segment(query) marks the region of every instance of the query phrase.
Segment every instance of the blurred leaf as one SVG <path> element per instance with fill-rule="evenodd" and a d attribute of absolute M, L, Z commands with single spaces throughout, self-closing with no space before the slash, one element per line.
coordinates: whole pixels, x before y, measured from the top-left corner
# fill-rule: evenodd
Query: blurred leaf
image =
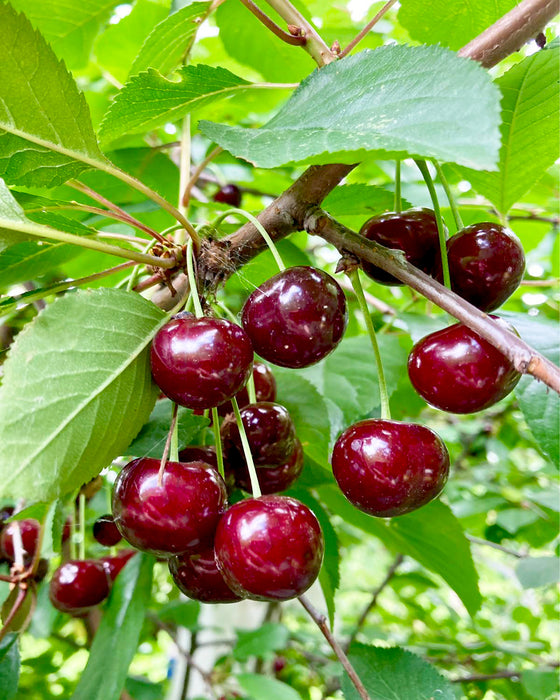
<path fill-rule="evenodd" d="M 243 662 L 254 656 L 261 658 L 268 658 L 276 651 L 285 648 L 288 642 L 289 636 L 289 631 L 284 625 L 275 623 L 266 623 L 254 630 L 236 630 L 237 642 L 233 650 L 233 655 L 236 660 Z"/>
<path fill-rule="evenodd" d="M 521 675 L 521 683 L 525 690 L 536 700 L 548 700 L 560 691 L 560 687 L 558 672 L 553 670 L 548 671 L 535 669 L 524 671 Z"/>
<path fill-rule="evenodd" d="M 322 206 L 332 217 L 339 218 L 351 215 L 358 215 L 366 217 L 372 217 L 394 208 L 394 194 L 382 188 L 363 184 L 351 184 L 336 187 L 323 201 Z M 403 209 L 410 208 L 410 203 L 405 200 L 401 200 Z"/>
<path fill-rule="evenodd" d="M 11 633 L 6 635 L 4 639 L 0 641 L 0 696 L 1 700 L 10 700 L 15 697 L 18 687 L 20 667 L 20 656 L 18 646 L 18 635 Z"/>
<path fill-rule="evenodd" d="M 201 607 L 199 601 L 189 600 L 176 600 L 168 603 L 157 610 L 157 616 L 164 622 L 192 629 L 196 627 Z"/>
<path fill-rule="evenodd" d="M 528 557 L 519 561 L 516 568 L 516 575 L 524 588 L 536 588 L 546 586 L 560 582 L 560 558 L 556 557 Z"/>
<path fill-rule="evenodd" d="M 10 229 L 10 223 L 24 223 L 28 221 L 22 208 L 2 179 L 0 177 L 0 251 L 15 244 L 19 243 L 27 237 L 23 234 L 17 233 Z M 2 136 L 0 131 L 0 149 Z"/>
<path fill-rule="evenodd" d="M 236 676 L 238 682 L 251 700 L 302 700 L 301 696 L 296 690 L 284 683 L 273 678 L 262 675 L 250 673 L 243 673 Z"/>

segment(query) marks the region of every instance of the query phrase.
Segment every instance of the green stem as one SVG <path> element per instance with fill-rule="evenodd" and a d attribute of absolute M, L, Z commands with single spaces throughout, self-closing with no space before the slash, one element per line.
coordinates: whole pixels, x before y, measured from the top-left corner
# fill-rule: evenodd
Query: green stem
<path fill-rule="evenodd" d="M 133 291 L 134 285 L 135 287 L 138 277 L 140 266 L 136 266 L 133 270 L 129 277 L 129 279 L 126 288 L 127 291 Z M 148 253 L 156 242 L 155 240 L 151 240 L 148 244 L 143 251 L 144 253 Z"/>
<path fill-rule="evenodd" d="M 348 274 L 351 283 L 353 288 L 365 321 L 368 333 L 370 337 L 378 373 L 381 408 L 381 418 L 387 421 L 391 419 L 389 399 L 384 371 L 380 352 L 375 331 L 373 325 L 357 269 L 352 272 Z"/>
<path fill-rule="evenodd" d="M 179 462 L 179 458 L 178 453 L 179 452 L 178 445 L 178 420 L 177 418 L 173 425 L 173 429 L 171 433 L 170 447 L 169 452 L 169 460 L 173 462 Z M 177 408 L 177 417 L 178 419 L 178 406 Z"/>
<path fill-rule="evenodd" d="M 230 215 L 235 215 L 242 216 L 252 223 L 262 236 L 270 250 L 281 272 L 287 269 L 272 239 L 258 219 L 248 212 L 244 210 L 236 208 L 232 208 L 220 215 L 214 222 L 214 226 L 218 227 L 221 222 Z"/>
<path fill-rule="evenodd" d="M 464 226 L 458 207 L 457 203 L 449 184 L 438 161 L 434 160 L 433 161 L 439 179 L 444 189 L 455 221 L 456 227 L 458 231 L 464 228 Z"/>
<path fill-rule="evenodd" d="M 184 116 L 182 124 L 180 148 L 180 154 L 179 173 L 180 171 L 179 184 L 178 209 L 185 217 L 188 208 L 183 205 L 183 192 L 185 191 L 190 178 L 191 150 L 191 122 L 190 113 Z M 186 241 L 185 234 L 185 228 L 180 228 L 175 235 L 175 242 L 180 245 L 184 245 Z"/>
<path fill-rule="evenodd" d="M 158 473 L 158 486 L 161 486 L 163 482 L 163 476 L 170 452 L 171 447 L 177 427 L 178 409 L 178 404 L 173 403 L 172 416 L 171 422 L 163 452 Z"/>
<path fill-rule="evenodd" d="M 252 371 L 246 385 L 248 393 L 249 401 L 252 404 L 257 402 L 256 393 L 255 381 L 253 372 Z"/>
<path fill-rule="evenodd" d="M 194 269 L 193 256 L 193 243 L 191 238 L 187 245 L 186 257 L 187 269 L 187 274 L 192 298 L 195 311 L 195 316 L 198 318 L 202 318 L 204 314 L 203 313 L 197 287 L 197 281 Z"/>
<path fill-rule="evenodd" d="M 395 169 L 395 183 L 394 204 L 394 208 L 397 213 L 402 211 L 401 182 L 401 160 L 397 158 Z"/>
<path fill-rule="evenodd" d="M 79 527 L 80 531 L 79 554 L 79 559 L 84 561 L 85 557 L 85 507 L 86 499 L 84 493 L 80 492 L 79 497 Z"/>
<path fill-rule="evenodd" d="M 218 471 L 225 481 L 225 475 L 223 454 L 220 430 L 220 419 L 217 407 L 211 408 L 216 455 L 218 467 Z"/>
<path fill-rule="evenodd" d="M 449 268 L 447 256 L 446 239 L 446 230 L 444 225 L 434 184 L 425 160 L 415 160 L 418 167 L 421 172 L 431 197 L 437 223 L 439 242 L 444 284 L 449 290 L 451 288 Z"/>
<path fill-rule="evenodd" d="M 236 399 L 234 396 L 231 401 L 234 411 L 242 445 L 245 459 L 247 465 L 250 478 L 252 493 L 253 497 L 256 498 L 262 496 L 256 470 L 250 448 L 246 433 L 242 420 L 238 404 Z"/>

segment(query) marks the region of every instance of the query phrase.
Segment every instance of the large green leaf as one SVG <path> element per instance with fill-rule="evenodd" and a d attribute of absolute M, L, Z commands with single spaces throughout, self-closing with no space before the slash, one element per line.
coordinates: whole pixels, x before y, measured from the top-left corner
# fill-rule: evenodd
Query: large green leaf
<path fill-rule="evenodd" d="M 17 498 L 47 501 L 72 490 L 91 479 L 125 449 L 149 416 L 157 395 L 150 373 L 148 345 L 165 318 L 164 314 L 152 304 L 136 294 L 114 289 L 101 289 L 72 293 L 54 302 L 19 334 L 4 365 L 4 378 L 0 393 L 0 494 Z"/>
<path fill-rule="evenodd" d="M 87 665 L 80 678 L 77 688 L 72 696 L 72 700 L 117 700 L 120 696 L 126 680 L 128 668 L 136 651 L 151 593 L 152 572 L 154 559 L 144 554 L 136 553 L 127 563 L 115 580 L 105 612 L 94 639 Z"/>
<path fill-rule="evenodd" d="M 535 588 L 560 583 L 560 558 L 547 556 L 548 557 L 528 557 L 520 560 L 516 568 L 516 574 L 524 589 Z"/>
<path fill-rule="evenodd" d="M 357 643 L 352 645 L 349 654 L 349 659 L 366 688 L 372 700 L 437 700 L 455 700 L 456 696 L 450 682 L 442 676 L 428 663 L 414 654 L 399 647 L 387 648 L 371 646 Z M 344 674 L 342 682 L 343 693 L 346 700 L 359 700 L 360 696 L 348 676 Z"/>
<path fill-rule="evenodd" d="M 438 46 L 413 47 L 392 45 L 365 51 L 330 64 L 306 78 L 281 110 L 263 128 L 247 129 L 202 121 L 199 126 L 205 135 L 234 154 L 262 167 L 270 168 L 290 164 L 335 162 L 354 163 L 369 153 L 384 158 L 408 156 L 431 157 L 472 167 L 493 169 L 497 161 L 499 145 L 499 91 L 479 65 Z"/>
<path fill-rule="evenodd" d="M 98 63 L 119 81 L 124 82 L 133 63 L 143 43 L 151 30 L 168 16 L 171 0 L 136 0 L 131 12 L 119 22 L 108 27 L 99 36 L 95 44 L 95 53 Z"/>
<path fill-rule="evenodd" d="M 9 184 L 20 183 L 27 186 L 53 187 L 77 175 L 85 169 L 103 161 L 93 130 L 88 106 L 64 64 L 57 59 L 53 51 L 24 15 L 19 14 L 8 4 L 0 4 L 0 41 L 4 55 L 0 63 L 0 175 Z"/>
<path fill-rule="evenodd" d="M 558 80 L 553 79 L 559 70 L 560 48 L 538 52 L 519 63 L 496 81 L 502 93 L 502 146 L 500 150 L 499 172 L 486 172 L 478 170 L 461 169 L 462 174 L 470 181 L 475 190 L 486 197 L 504 214 L 525 194 L 555 161 L 560 150 L 560 123 L 558 117 L 560 105 L 560 86 Z"/>
<path fill-rule="evenodd" d="M 133 63 L 130 74 L 136 74 L 149 68 L 159 71 L 162 75 L 166 75 L 178 65 L 193 41 L 201 20 L 207 13 L 211 2 L 194 2 L 172 14 L 157 25 L 146 39 Z"/>
<path fill-rule="evenodd" d="M 215 68 L 201 64 L 196 66 L 185 66 L 178 73 L 179 80 L 168 80 L 156 70 L 150 69 L 130 79 L 116 96 L 102 122 L 99 133 L 102 140 L 107 143 L 112 141 L 126 133 L 138 133 L 153 129 L 167 122 L 178 120 L 194 109 L 253 86 L 245 80 L 222 68 Z"/>
<path fill-rule="evenodd" d="M 4 700 L 10 700 L 15 697 L 17 690 L 19 680 L 20 662 L 20 658 L 18 644 L 18 634 L 10 633 L 0 643 L 0 697 Z"/>
<path fill-rule="evenodd" d="M 516 5 L 519 0 L 494 0 L 490 3 L 486 0 L 431 0 L 428 8 L 423 0 L 401 0 L 401 5 L 398 16 L 400 24 L 407 29 L 411 37 L 421 43 L 440 44 L 455 50 L 460 48 L 487 28 Z"/>

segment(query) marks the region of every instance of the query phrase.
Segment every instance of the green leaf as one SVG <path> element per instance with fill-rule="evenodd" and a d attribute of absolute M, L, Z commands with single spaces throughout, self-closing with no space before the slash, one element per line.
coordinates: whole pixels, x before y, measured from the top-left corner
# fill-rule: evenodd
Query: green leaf
<path fill-rule="evenodd" d="M 0 643 L 0 697 L 4 700 L 10 700 L 15 697 L 18 688 L 20 667 L 20 658 L 18 646 L 18 635 L 10 632 Z"/>
<path fill-rule="evenodd" d="M 9 229 L 10 222 L 21 223 L 26 223 L 28 220 L 25 215 L 24 211 L 2 179 L 0 177 L 0 222 L 0 251 L 11 245 L 15 244 L 26 239 L 25 235 L 13 231 Z"/>
<path fill-rule="evenodd" d="M 238 682 L 247 695 L 247 700 L 302 700 L 301 695 L 293 688 L 284 683 L 273 678 L 258 674 L 248 673 L 243 673 L 236 676 Z"/>
<path fill-rule="evenodd" d="M 366 184 L 351 184 L 337 187 L 323 200 L 322 207 L 335 218 L 353 215 L 356 216 L 371 217 L 388 210 L 392 210 L 394 206 L 394 194 L 386 190 Z M 401 200 L 403 209 L 413 206 L 405 200 Z"/>
<path fill-rule="evenodd" d="M 4 378 L 0 393 L 0 494 L 30 500 L 51 500 L 78 487 L 96 475 L 125 449 L 149 416 L 157 395 L 150 373 L 148 345 L 166 317 L 152 304 L 136 294 L 114 289 L 78 291 L 59 299 L 46 309 L 19 334 L 4 365 Z"/>
<path fill-rule="evenodd" d="M 530 694 L 535 700 L 552 700 L 553 696 L 560 690 L 560 685 L 558 672 L 553 670 L 545 670 L 533 669 L 525 671 L 521 674 L 521 683 L 526 692 Z"/>
<path fill-rule="evenodd" d="M 549 389 L 544 383 L 536 381 L 533 377 L 523 376 L 515 390 L 519 405 L 540 449 L 549 457 L 553 464 L 557 465 L 560 461 L 560 446 L 558 440 L 558 436 L 560 432 L 560 396 L 555 392 Z M 543 318 L 505 312 L 499 314 L 514 326 L 524 340 L 550 360 L 556 364 L 560 365 L 560 330 L 557 323 Z"/>
<path fill-rule="evenodd" d="M 207 13 L 211 2 L 194 2 L 174 13 L 155 26 L 144 42 L 139 53 L 134 61 L 129 75 L 137 74 L 149 68 L 159 71 L 162 75 L 166 75 L 178 65 L 183 57 L 188 51 L 194 39 L 201 22 Z"/>
<path fill-rule="evenodd" d="M 543 587 L 560 582 L 560 558 L 551 556 L 547 557 L 528 557 L 520 560 L 516 568 L 516 574 L 524 589 Z"/>
<path fill-rule="evenodd" d="M 277 381 L 277 397 L 276 401 L 287 408 L 294 422 L 297 434 L 302 443 L 305 453 L 323 467 L 328 467 L 329 445 L 331 429 L 327 406 L 323 398 L 309 380 L 293 370 L 280 369 L 275 367 L 274 374 Z"/>
<path fill-rule="evenodd" d="M 151 130 L 168 122 L 178 120 L 195 109 L 254 85 L 223 68 L 202 65 L 186 66 L 177 72 L 178 80 L 168 80 L 157 71 L 151 68 L 137 76 L 133 76 L 116 96 L 102 122 L 99 133 L 103 142 L 108 143 L 127 133 L 141 133 Z"/>
<path fill-rule="evenodd" d="M 148 457 L 161 458 L 168 433 L 172 415 L 172 403 L 168 400 L 160 400 L 156 404 L 147 423 L 142 428 L 132 443 L 126 450 L 126 454 L 142 457 Z M 178 443 L 181 448 L 191 443 L 195 438 L 209 423 L 207 417 L 194 415 L 192 411 L 183 407 L 178 408 Z"/>
<path fill-rule="evenodd" d="M 270 168 L 290 164 L 343 162 L 354 163 L 371 153 L 379 158 L 414 156 L 431 157 L 472 167 L 493 169 L 497 161 L 499 145 L 499 91 L 480 66 L 440 47 L 415 47 L 390 45 L 372 51 L 368 50 L 327 65 L 306 78 L 281 110 L 263 127 L 256 129 L 233 127 L 202 121 L 199 126 L 205 135 L 232 153 L 261 167 Z"/>
<path fill-rule="evenodd" d="M 560 148 L 560 127 L 558 116 L 560 105 L 560 83 L 550 77 L 558 73 L 560 52 L 558 48 L 539 52 L 525 59 L 511 69 L 496 82 L 502 93 L 502 145 L 500 152 L 498 172 L 461 169 L 462 175 L 471 182 L 474 189 L 488 199 L 504 214 L 531 188 L 555 161 Z"/>
<path fill-rule="evenodd" d="M 273 623 L 266 623 L 254 630 L 236 630 L 237 642 L 233 650 L 233 655 L 236 660 L 241 661 L 247 661 L 250 657 L 255 656 L 259 658 L 268 658 L 276 651 L 286 647 L 289 639 L 289 632 L 288 628 L 281 624 Z"/>
<path fill-rule="evenodd" d="M 0 4 L 0 42 L 3 48 L 3 58 L 0 62 L 0 175 L 10 184 L 20 183 L 29 186 L 53 187 L 62 183 L 103 159 L 94 134 L 88 107 L 71 76 L 39 33 L 34 30 L 26 16 L 17 14 L 10 4 Z"/>
<path fill-rule="evenodd" d="M 171 0 L 136 0 L 130 13 L 116 24 L 110 25 L 99 36 L 95 44 L 95 53 L 98 63 L 120 82 L 124 82 L 133 63 L 144 41 L 151 30 L 168 16 Z"/>
<path fill-rule="evenodd" d="M 145 616 L 147 605 L 150 599 L 153 562 L 153 558 L 137 552 L 128 562 L 115 580 L 105 612 L 94 638 L 87 665 L 72 696 L 72 700 L 118 700 L 126 680 L 128 668 L 136 651 Z"/>
<path fill-rule="evenodd" d="M 158 610 L 157 615 L 162 622 L 170 623 L 191 629 L 196 628 L 201 607 L 199 601 L 189 600 L 176 600 L 168 603 Z"/>
<path fill-rule="evenodd" d="M 440 44 L 455 50 L 459 49 L 509 11 L 517 4 L 519 0 L 494 0 L 490 3 L 486 0 L 431 0 L 428 13 L 423 0 L 401 0 L 401 5 L 398 15 L 399 22 L 406 29 L 412 38 L 421 43 Z"/>
<path fill-rule="evenodd" d="M 384 648 L 355 643 L 350 649 L 349 659 L 366 688 L 372 700 L 452 700 L 456 698 L 452 684 L 442 676 L 428 663 L 414 654 L 399 647 Z M 359 700 L 360 696 L 345 672 L 342 681 L 342 689 L 346 700 Z"/>
<path fill-rule="evenodd" d="M 39 3 L 35 0 L 10 0 L 13 7 L 26 15 L 35 28 L 39 30 L 59 58 L 64 59 L 67 66 L 71 69 L 82 68 L 86 66 L 90 57 L 91 47 L 97 32 L 101 26 L 109 17 L 113 8 L 118 4 L 120 0 L 51 0 L 43 0 Z"/>

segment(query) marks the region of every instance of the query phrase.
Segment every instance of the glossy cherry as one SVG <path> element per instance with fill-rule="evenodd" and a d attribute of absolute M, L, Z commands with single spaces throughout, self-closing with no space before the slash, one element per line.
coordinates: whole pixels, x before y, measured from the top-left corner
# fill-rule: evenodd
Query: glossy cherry
<path fill-rule="evenodd" d="M 499 307 L 518 287 L 523 277 L 525 266 L 525 258 L 523 248 L 520 241 L 510 229 L 492 222 L 483 222 L 466 227 L 447 240 L 447 250 L 452 290 L 483 311 L 490 311 Z M 442 273 L 438 272 L 438 278 L 442 280 Z"/>
<path fill-rule="evenodd" d="M 280 463 L 271 465 L 256 465 L 257 477 L 261 491 L 265 495 L 278 493 L 286 490 L 293 485 L 301 473 L 304 463 L 304 452 L 300 441 L 296 438 L 294 447 L 290 455 Z M 233 472 L 235 480 L 235 485 L 252 494 L 251 481 L 245 460 L 241 457 L 233 466 Z"/>
<path fill-rule="evenodd" d="M 449 455 L 444 443 L 432 430 L 420 425 L 380 419 L 368 419 L 356 423 L 343 432 L 336 442 L 333 450 L 332 461 L 333 474 L 340 488 L 348 500 L 363 512 L 379 517 L 392 517 L 410 512 L 433 500 L 442 490 L 447 480 L 449 469 Z"/>
<path fill-rule="evenodd" d="M 256 402 L 267 401 L 274 401 L 276 397 L 276 381 L 272 372 L 268 366 L 260 362 L 255 362 L 253 366 L 253 376 L 255 387 Z M 247 387 L 245 387 L 237 393 L 235 397 L 240 408 L 247 406 L 250 402 Z M 223 416 L 233 412 L 233 407 L 230 401 L 218 406 L 218 415 Z"/>
<path fill-rule="evenodd" d="M 175 583 L 182 593 L 192 599 L 207 603 L 227 603 L 238 602 L 242 598 L 230 589 L 217 567 L 214 554 L 214 548 L 213 547 L 194 555 L 183 555 L 169 559 L 169 570 Z"/>
<path fill-rule="evenodd" d="M 54 573 L 50 583 L 49 597 L 54 607 L 63 612 L 75 615 L 82 615 L 100 603 L 108 596 L 110 588 L 110 581 L 102 563 L 98 560 L 70 560 L 59 567 Z"/>
<path fill-rule="evenodd" d="M 137 552 L 136 550 L 128 549 L 119 550 L 114 556 L 101 557 L 99 561 L 101 562 L 111 583 L 115 580 L 117 576 L 127 563 Z"/>
<path fill-rule="evenodd" d="M 344 293 L 334 278 L 321 270 L 306 266 L 291 267 L 266 281 L 249 296 L 242 310 L 242 322 L 256 353 L 271 363 L 285 367 L 298 368 L 309 366 L 321 360 L 335 348 L 343 337 L 347 322 L 347 311 Z"/>
<path fill-rule="evenodd" d="M 189 462 L 202 461 L 209 465 L 218 472 L 218 464 L 215 446 L 204 446 L 190 445 L 179 451 L 179 460 L 182 462 Z M 234 478 L 227 454 L 223 454 L 225 481 L 228 493 L 234 488 Z"/>
<path fill-rule="evenodd" d="M 223 480 L 216 470 L 202 462 L 167 462 L 160 485 L 158 477 L 160 463 L 158 459 L 143 458 L 132 461 L 121 470 L 114 484 L 112 502 L 113 516 L 117 527 L 124 538 L 136 548 L 162 557 L 189 552 L 193 553 L 208 546 L 211 542 L 219 519 L 226 506 L 226 488 Z"/>
<path fill-rule="evenodd" d="M 486 340 L 464 325 L 459 323 L 431 334 L 421 340 L 412 348 L 408 361 L 408 373 L 413 386 L 416 390 L 427 402 L 444 411 L 461 414 L 476 412 L 491 406 L 509 394 L 517 384 L 521 376 L 510 360 Z"/>
<path fill-rule="evenodd" d="M 373 241 L 391 249 L 399 249 L 403 251 L 408 262 L 429 274 L 433 273 L 438 259 L 439 245 L 437 222 L 433 210 L 425 208 L 415 208 L 400 212 L 390 212 L 371 218 L 363 224 L 360 230 L 360 234 Z M 362 261 L 361 266 L 365 274 L 379 283 L 389 285 L 402 285 L 400 281 L 393 276 L 371 263 Z"/>
<path fill-rule="evenodd" d="M 228 585 L 239 595 L 258 600 L 280 601 L 297 597 L 308 589 L 318 576 L 324 554 L 324 541 L 322 532 L 316 517 L 308 507 L 291 497 L 270 495 L 238 502 L 225 513 L 218 526 L 214 544 L 217 564 Z"/>
<path fill-rule="evenodd" d="M 242 198 L 242 193 L 239 187 L 234 184 L 226 184 L 217 191 L 213 196 L 214 201 L 226 204 L 236 208 L 240 206 Z"/>
<path fill-rule="evenodd" d="M 40 523 L 34 519 L 23 519 L 10 522 L 3 527 L 0 538 L 0 549 L 5 558 L 12 563 L 15 559 L 14 536 L 15 529 L 19 528 L 22 544 L 24 565 L 29 565 L 33 559 L 39 542 L 40 530 Z"/>
<path fill-rule="evenodd" d="M 252 370 L 253 350 L 249 339 L 241 327 L 227 320 L 207 317 L 197 318 L 188 312 L 177 316 L 159 330 L 153 341 L 151 351 L 151 365 L 154 381 L 169 398 L 179 404 L 194 409 L 203 409 L 217 406 L 232 398 L 246 383 Z"/>
<path fill-rule="evenodd" d="M 295 427 L 289 413 L 285 407 L 279 404 L 271 402 L 259 402 L 245 407 L 240 412 L 253 459 L 256 465 L 266 465 L 279 464 L 291 455 L 294 449 L 296 437 Z M 234 416 L 224 419 L 221 429 L 221 434 L 225 453 L 229 455 L 232 448 L 242 454 L 243 450 L 239 431 Z"/>
<path fill-rule="evenodd" d="M 96 541 L 102 545 L 109 547 L 116 545 L 122 538 L 121 534 L 116 526 L 112 514 L 106 514 L 101 516 L 94 522 L 93 529 L 93 536 Z"/>

